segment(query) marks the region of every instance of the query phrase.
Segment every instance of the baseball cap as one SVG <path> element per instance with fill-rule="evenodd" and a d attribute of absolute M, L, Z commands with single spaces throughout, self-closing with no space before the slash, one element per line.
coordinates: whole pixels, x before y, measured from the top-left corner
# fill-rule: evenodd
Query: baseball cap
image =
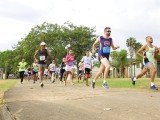
<path fill-rule="evenodd" d="M 47 44 L 45 42 L 41 42 L 40 46 L 45 45 Z"/>

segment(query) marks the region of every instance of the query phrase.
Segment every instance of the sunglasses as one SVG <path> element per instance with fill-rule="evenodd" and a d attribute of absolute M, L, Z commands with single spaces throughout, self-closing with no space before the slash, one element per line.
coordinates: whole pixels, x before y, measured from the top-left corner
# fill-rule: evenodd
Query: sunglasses
<path fill-rule="evenodd" d="M 108 31 L 106 32 L 110 32 L 112 31 Z"/>

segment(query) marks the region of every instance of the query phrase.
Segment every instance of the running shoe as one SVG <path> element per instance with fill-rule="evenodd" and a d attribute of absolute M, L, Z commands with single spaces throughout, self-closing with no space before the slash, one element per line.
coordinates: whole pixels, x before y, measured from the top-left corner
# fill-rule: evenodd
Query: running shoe
<path fill-rule="evenodd" d="M 149 87 L 151 88 L 149 89 L 154 90 L 158 90 L 158 88 L 154 85 Z"/>
<path fill-rule="evenodd" d="M 135 85 L 135 82 L 137 81 L 134 81 L 134 77 L 132 77 L 131 80 L 133 85 Z"/>
<path fill-rule="evenodd" d="M 108 89 L 109 87 L 106 81 L 105 84 L 104 82 L 102 86 L 104 89 Z"/>
<path fill-rule="evenodd" d="M 95 88 L 95 81 L 94 83 L 92 79 L 92 88 Z"/>

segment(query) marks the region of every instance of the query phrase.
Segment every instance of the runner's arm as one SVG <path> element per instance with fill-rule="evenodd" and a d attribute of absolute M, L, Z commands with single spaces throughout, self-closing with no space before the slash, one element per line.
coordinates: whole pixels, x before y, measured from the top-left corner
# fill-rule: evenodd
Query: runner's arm
<path fill-rule="evenodd" d="M 36 57 L 38 53 L 38 50 L 37 50 L 34 55 L 34 60 L 37 61 L 38 61 Z"/>
<path fill-rule="evenodd" d="M 142 46 L 136 53 L 143 58 L 145 58 L 147 57 L 142 54 L 142 53 L 145 49 L 146 51 L 146 44 Z"/>
<path fill-rule="evenodd" d="M 50 58 L 50 54 L 48 50 L 47 51 L 47 56 L 46 63 Z"/>
<path fill-rule="evenodd" d="M 119 46 L 115 47 L 113 43 L 113 42 L 112 40 L 111 46 L 113 50 L 115 50 L 119 48 Z"/>
<path fill-rule="evenodd" d="M 159 48 L 155 46 L 155 50 L 154 57 L 156 60 L 159 53 Z"/>

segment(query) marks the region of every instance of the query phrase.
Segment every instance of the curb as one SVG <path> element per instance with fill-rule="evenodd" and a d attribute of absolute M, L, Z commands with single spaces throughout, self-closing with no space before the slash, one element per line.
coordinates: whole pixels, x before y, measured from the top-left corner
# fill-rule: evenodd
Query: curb
<path fill-rule="evenodd" d="M 0 107 L 0 120 L 15 120 L 12 116 L 7 108 L 7 107 L 8 106 L 4 105 Z"/>

